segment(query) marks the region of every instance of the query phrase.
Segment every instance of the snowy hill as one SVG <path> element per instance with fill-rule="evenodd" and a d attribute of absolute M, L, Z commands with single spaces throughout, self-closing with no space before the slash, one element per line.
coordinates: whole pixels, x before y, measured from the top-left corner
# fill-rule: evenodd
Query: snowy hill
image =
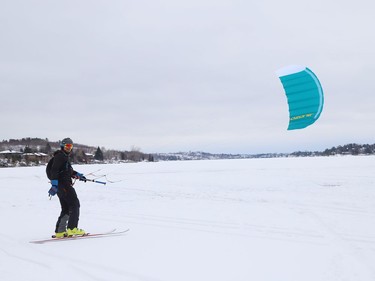
<path fill-rule="evenodd" d="M 92 232 L 130 228 L 129 232 L 123 236 L 52 243 L 39 245 L 29 243 L 30 240 L 46 238 L 52 233 L 60 210 L 57 197 L 48 200 L 47 193 L 49 186 L 43 166 L 0 169 L 0 207 L 2 226 L 0 230 L 0 275 L 2 281 L 99 280 L 172 281 L 212 280 L 219 281 L 302 281 L 375 281 L 375 182 L 373 174 L 375 167 L 375 156 L 347 156 L 342 157 L 287 158 L 164 162 L 150 162 L 110 165 L 75 165 L 75 169 L 92 178 L 99 176 L 109 183 L 105 186 L 99 184 L 78 182 L 74 184 L 81 202 L 80 227 Z"/>

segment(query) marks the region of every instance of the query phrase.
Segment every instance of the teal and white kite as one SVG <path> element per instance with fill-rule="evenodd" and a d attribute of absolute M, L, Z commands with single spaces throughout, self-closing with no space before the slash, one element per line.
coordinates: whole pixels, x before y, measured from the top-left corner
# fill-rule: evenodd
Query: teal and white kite
<path fill-rule="evenodd" d="M 276 72 L 283 85 L 288 102 L 289 108 L 289 123 L 288 130 L 302 129 L 314 123 L 319 117 L 322 111 L 324 101 L 323 90 L 319 81 L 315 74 L 307 67 L 291 65 L 280 69 Z"/>

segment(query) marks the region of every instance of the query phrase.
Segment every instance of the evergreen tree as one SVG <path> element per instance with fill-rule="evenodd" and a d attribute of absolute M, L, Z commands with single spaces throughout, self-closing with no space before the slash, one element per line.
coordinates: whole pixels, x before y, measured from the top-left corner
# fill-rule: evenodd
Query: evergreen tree
<path fill-rule="evenodd" d="M 120 159 L 123 160 L 127 160 L 127 154 L 125 152 L 121 152 L 120 155 Z"/>
<path fill-rule="evenodd" d="M 100 148 L 101 147 L 98 147 L 95 153 L 94 159 L 96 160 L 103 161 L 104 159 L 103 153 Z"/>
<path fill-rule="evenodd" d="M 51 146 L 49 142 L 48 141 L 45 147 L 45 151 L 43 151 L 47 154 L 50 154 L 52 150 Z"/>
<path fill-rule="evenodd" d="M 26 146 L 24 150 L 24 153 L 32 153 L 33 152 L 31 148 L 27 146 Z"/>

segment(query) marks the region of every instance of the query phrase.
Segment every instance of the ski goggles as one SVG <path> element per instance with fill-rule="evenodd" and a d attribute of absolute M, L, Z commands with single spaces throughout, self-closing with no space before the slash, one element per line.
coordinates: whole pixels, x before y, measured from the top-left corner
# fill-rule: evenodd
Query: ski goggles
<path fill-rule="evenodd" d="M 73 148 L 73 144 L 65 144 L 64 146 L 64 150 L 69 151 L 71 151 Z"/>

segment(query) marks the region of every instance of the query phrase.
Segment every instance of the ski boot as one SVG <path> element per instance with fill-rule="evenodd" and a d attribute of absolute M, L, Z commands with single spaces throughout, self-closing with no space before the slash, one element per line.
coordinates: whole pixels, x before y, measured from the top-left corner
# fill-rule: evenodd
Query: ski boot
<path fill-rule="evenodd" d="M 63 232 L 56 232 L 55 235 L 52 235 L 53 238 L 60 238 L 67 237 L 67 232 L 65 231 Z"/>
<path fill-rule="evenodd" d="M 77 236 L 83 236 L 87 233 L 82 229 L 77 228 L 71 229 L 68 228 L 67 231 L 67 235 L 68 237 Z"/>

